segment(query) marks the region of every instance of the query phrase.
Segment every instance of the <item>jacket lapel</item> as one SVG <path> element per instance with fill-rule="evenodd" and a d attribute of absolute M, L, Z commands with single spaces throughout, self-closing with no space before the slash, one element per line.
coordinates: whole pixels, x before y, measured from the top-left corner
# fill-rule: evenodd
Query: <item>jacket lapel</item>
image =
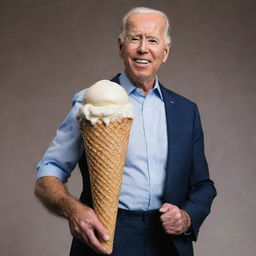
<path fill-rule="evenodd" d="M 116 83 L 120 84 L 120 80 L 119 79 L 120 74 L 119 72 L 116 76 L 111 79 L 111 81 Z"/>
<path fill-rule="evenodd" d="M 175 144 L 177 140 L 176 141 L 176 137 L 178 126 L 177 113 L 176 108 L 177 108 L 176 104 L 177 104 L 174 94 L 170 91 L 166 89 L 163 85 L 160 84 L 161 91 L 163 96 L 165 107 L 166 117 L 167 127 L 168 149 L 167 161 L 166 172 L 166 178 L 164 191 L 163 198 L 165 202 L 168 202 L 174 204 L 176 203 L 175 197 L 176 199 L 177 197 L 175 193 L 175 190 L 171 189 L 172 193 L 170 193 L 170 188 L 174 188 L 174 184 L 171 184 L 173 172 L 173 164 L 175 164 L 174 155 L 174 151 L 176 147 Z"/>

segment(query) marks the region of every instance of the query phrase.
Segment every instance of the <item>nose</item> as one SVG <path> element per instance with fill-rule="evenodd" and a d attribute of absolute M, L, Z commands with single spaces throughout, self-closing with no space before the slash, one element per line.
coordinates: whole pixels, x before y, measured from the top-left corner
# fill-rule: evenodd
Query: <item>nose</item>
<path fill-rule="evenodd" d="M 146 39 L 144 37 L 142 38 L 141 38 L 137 51 L 139 52 L 137 53 L 144 54 L 142 53 L 147 53 L 148 50 L 147 47 Z"/>

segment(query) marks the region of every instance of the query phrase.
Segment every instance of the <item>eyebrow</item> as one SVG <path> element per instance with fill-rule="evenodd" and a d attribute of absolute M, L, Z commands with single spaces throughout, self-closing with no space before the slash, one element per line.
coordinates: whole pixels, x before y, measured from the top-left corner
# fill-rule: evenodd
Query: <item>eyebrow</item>
<path fill-rule="evenodd" d="M 138 34 L 127 33 L 126 32 L 127 36 L 134 37 L 141 37 L 144 35 L 140 33 Z M 159 38 L 155 36 L 146 36 L 146 38 L 151 38 L 157 40 L 159 40 Z"/>
<path fill-rule="evenodd" d="M 141 32 L 140 34 L 139 34 L 125 33 L 127 34 L 125 35 L 136 37 L 142 36 Z"/>

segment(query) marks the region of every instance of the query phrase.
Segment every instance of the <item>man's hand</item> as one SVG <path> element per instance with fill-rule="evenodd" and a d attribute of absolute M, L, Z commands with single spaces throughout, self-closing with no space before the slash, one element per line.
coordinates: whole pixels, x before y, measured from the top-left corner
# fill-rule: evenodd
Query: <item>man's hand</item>
<path fill-rule="evenodd" d="M 89 246 L 98 253 L 101 254 L 107 254 L 107 252 L 105 248 L 100 244 L 99 240 L 103 241 L 104 239 L 105 241 L 109 240 L 109 236 L 107 231 L 102 224 L 101 224 L 96 215 L 92 209 L 84 205 L 80 207 L 78 208 L 80 209 L 76 209 L 74 214 L 69 218 L 69 225 L 71 233 L 73 236 Z"/>
<path fill-rule="evenodd" d="M 70 230 L 72 235 L 77 238 L 97 252 L 101 254 L 106 254 L 107 252 L 100 243 L 99 240 L 103 240 L 107 241 L 109 239 L 107 231 L 99 221 L 93 210 L 80 202 L 80 201 L 73 197 L 68 193 L 67 189 L 63 183 L 57 178 L 52 176 L 46 176 L 37 180 L 35 190 L 35 194 L 44 205 L 52 212 L 67 219 L 69 222 Z"/>
<path fill-rule="evenodd" d="M 191 224 L 191 221 L 189 215 L 183 210 L 182 210 L 176 206 L 168 203 L 164 203 L 159 210 L 162 214 L 160 217 L 161 222 L 164 229 L 167 234 L 179 235 L 182 234 L 187 231 Z"/>

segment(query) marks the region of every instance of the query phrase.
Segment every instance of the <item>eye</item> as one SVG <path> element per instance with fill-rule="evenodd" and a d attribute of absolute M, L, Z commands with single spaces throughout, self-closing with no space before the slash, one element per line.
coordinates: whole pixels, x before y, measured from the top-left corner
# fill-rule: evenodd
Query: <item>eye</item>
<path fill-rule="evenodd" d="M 130 40 L 135 42 L 140 40 L 140 38 L 138 37 L 133 36 L 129 38 L 131 39 Z"/>
<path fill-rule="evenodd" d="M 149 42 L 153 44 L 158 44 L 158 41 L 155 39 L 149 39 Z"/>

